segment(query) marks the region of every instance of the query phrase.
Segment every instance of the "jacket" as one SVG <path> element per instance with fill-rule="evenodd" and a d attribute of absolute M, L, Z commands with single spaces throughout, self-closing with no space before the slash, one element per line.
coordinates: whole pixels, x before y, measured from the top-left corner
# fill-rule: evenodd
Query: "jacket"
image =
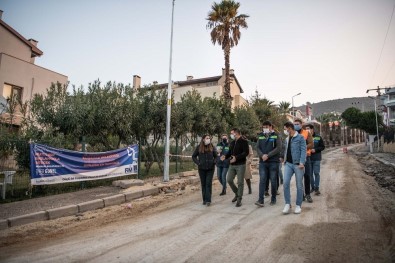
<path fill-rule="evenodd" d="M 315 148 L 314 147 L 313 137 L 312 136 L 310 132 L 306 130 L 302 129 L 301 128 L 300 133 L 304 138 L 306 140 L 307 148 L 307 156 L 311 156 L 311 149 Z"/>
<path fill-rule="evenodd" d="M 236 162 L 232 163 L 229 164 L 232 165 L 239 165 L 246 164 L 246 157 L 248 156 L 249 152 L 249 148 L 247 140 L 246 140 L 241 137 L 239 139 L 235 140 L 233 140 L 230 144 L 230 148 L 229 152 L 225 156 L 226 159 L 228 159 L 232 156 L 235 156 L 236 160 Z"/>
<path fill-rule="evenodd" d="M 293 137 L 288 136 L 286 140 L 285 139 L 284 156 L 284 160 L 286 163 L 287 159 L 287 154 L 288 146 L 291 142 L 291 153 L 293 161 L 293 164 L 297 165 L 300 164 L 305 164 L 306 160 L 306 142 L 303 136 L 299 134 L 295 130 L 295 133 Z"/>
<path fill-rule="evenodd" d="M 215 147 L 213 147 L 213 151 L 212 152 L 208 152 L 200 153 L 199 150 L 199 145 L 198 145 L 195 150 L 193 154 L 192 153 L 192 158 L 195 164 L 198 165 L 198 169 L 203 170 L 211 170 L 215 169 L 215 160 L 216 162 L 217 153 Z"/>
<path fill-rule="evenodd" d="M 221 167 L 228 168 L 230 160 L 228 159 L 223 160 L 225 161 L 220 160 L 220 157 L 227 154 L 229 152 L 230 148 L 230 147 L 229 143 L 225 143 L 221 142 L 219 143 L 218 143 L 216 148 L 218 149 L 220 146 L 222 151 L 219 153 L 218 151 L 218 156 L 216 162 L 217 167 Z"/>
<path fill-rule="evenodd" d="M 322 157 L 322 156 L 321 152 L 325 149 L 325 145 L 323 140 L 321 136 L 315 133 L 313 134 L 314 146 L 315 153 L 312 153 L 311 156 L 311 161 L 321 161 Z"/>
<path fill-rule="evenodd" d="M 266 135 L 263 133 L 258 134 L 257 150 L 260 161 L 261 162 L 263 162 L 262 157 L 265 154 L 267 154 L 269 158 L 264 162 L 268 162 L 279 162 L 280 154 L 282 147 L 282 141 L 278 134 L 275 132 L 271 132 L 270 134 Z"/>

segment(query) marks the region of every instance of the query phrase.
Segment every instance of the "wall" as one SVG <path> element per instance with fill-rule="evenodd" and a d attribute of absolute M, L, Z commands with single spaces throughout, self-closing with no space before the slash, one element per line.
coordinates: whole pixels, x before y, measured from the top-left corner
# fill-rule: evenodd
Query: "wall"
<path fill-rule="evenodd" d="M 31 47 L 28 46 L 2 26 L 0 26 L 0 53 L 5 53 L 16 57 L 25 61 L 30 62 L 31 56 Z"/>
<path fill-rule="evenodd" d="M 187 91 L 191 91 L 194 88 L 199 92 L 202 97 L 202 98 L 207 97 L 213 97 L 214 93 L 216 93 L 216 97 L 219 98 L 221 95 L 222 94 L 221 89 L 223 87 L 216 85 L 218 86 L 213 86 L 197 87 L 187 86 L 175 87 L 173 88 L 174 92 L 174 101 L 177 102 L 181 100 L 181 96 L 187 93 Z"/>

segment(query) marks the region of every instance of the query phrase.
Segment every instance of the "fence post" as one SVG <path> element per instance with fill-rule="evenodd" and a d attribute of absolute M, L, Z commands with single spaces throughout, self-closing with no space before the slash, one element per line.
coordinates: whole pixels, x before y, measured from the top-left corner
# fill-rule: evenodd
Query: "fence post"
<path fill-rule="evenodd" d="M 175 173 L 178 173 L 178 135 L 176 138 L 176 168 Z"/>
<path fill-rule="evenodd" d="M 86 152 L 86 147 L 85 136 L 82 136 L 81 139 L 81 150 L 82 152 Z M 81 181 L 80 184 L 80 188 L 83 189 L 85 188 L 85 181 Z"/>
<path fill-rule="evenodd" d="M 140 173 L 141 169 L 141 138 L 140 136 L 138 143 L 138 170 L 137 179 L 140 179 L 141 171 Z"/>

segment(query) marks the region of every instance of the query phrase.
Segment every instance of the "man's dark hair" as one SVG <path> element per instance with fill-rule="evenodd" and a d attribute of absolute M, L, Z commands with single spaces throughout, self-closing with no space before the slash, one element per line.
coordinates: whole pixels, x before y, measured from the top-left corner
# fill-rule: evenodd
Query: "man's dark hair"
<path fill-rule="evenodd" d="M 305 126 L 311 128 L 309 129 L 314 129 L 314 125 L 312 124 L 308 124 Z"/>
<path fill-rule="evenodd" d="M 239 129 L 237 128 L 233 128 L 230 130 L 237 134 L 241 135 L 241 133 Z"/>
<path fill-rule="evenodd" d="M 295 117 L 294 122 L 300 122 L 298 123 L 303 124 L 303 122 L 300 118 L 296 118 Z"/>
<path fill-rule="evenodd" d="M 272 126 L 272 123 L 269 121 L 264 121 L 262 124 L 262 126 Z"/>
<path fill-rule="evenodd" d="M 288 121 L 288 123 L 287 121 L 284 125 L 284 127 L 288 128 L 292 128 L 290 129 L 294 130 L 294 124 L 293 123 Z"/>

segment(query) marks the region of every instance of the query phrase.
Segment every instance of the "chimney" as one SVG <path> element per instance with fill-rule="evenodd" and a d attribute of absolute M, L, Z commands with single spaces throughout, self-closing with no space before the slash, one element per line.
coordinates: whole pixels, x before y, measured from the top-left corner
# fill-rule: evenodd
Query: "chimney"
<path fill-rule="evenodd" d="M 185 77 L 187 77 L 187 80 L 192 80 L 193 78 L 193 76 L 189 75 Z"/>
<path fill-rule="evenodd" d="M 0 10 L 0 20 L 2 20 L 3 10 Z"/>
<path fill-rule="evenodd" d="M 229 69 L 229 73 L 230 75 L 234 74 L 234 69 Z M 225 70 L 226 69 L 222 68 L 222 76 L 225 76 Z"/>
<path fill-rule="evenodd" d="M 28 41 L 34 46 L 37 47 L 37 45 L 38 41 L 33 39 L 29 39 Z"/>
<path fill-rule="evenodd" d="M 153 81 L 153 85 L 157 85 L 158 83 L 158 81 Z"/>
<path fill-rule="evenodd" d="M 141 87 L 141 80 L 140 76 L 136 75 L 133 75 L 133 89 L 137 90 L 138 89 Z"/>

